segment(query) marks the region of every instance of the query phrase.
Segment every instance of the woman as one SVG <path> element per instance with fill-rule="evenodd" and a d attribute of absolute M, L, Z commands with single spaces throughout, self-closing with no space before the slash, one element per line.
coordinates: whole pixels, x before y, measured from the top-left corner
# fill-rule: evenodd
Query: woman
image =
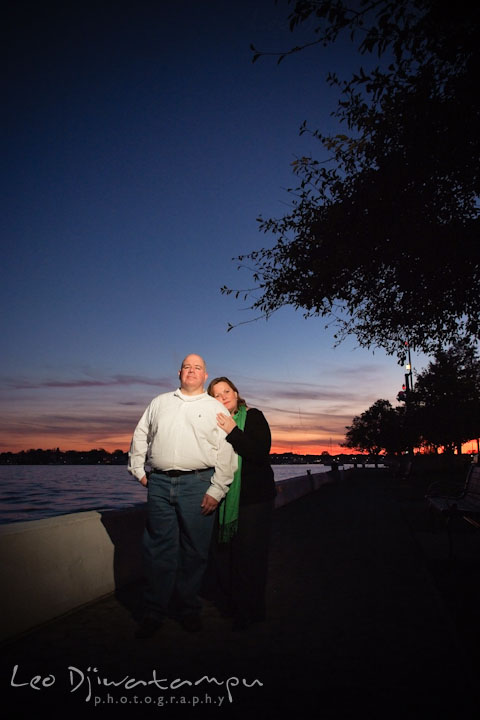
<path fill-rule="evenodd" d="M 245 629 L 253 622 L 264 620 L 266 615 L 265 594 L 270 533 L 275 493 L 274 475 L 269 460 L 271 441 L 270 428 L 262 412 L 255 408 L 248 408 L 233 382 L 225 377 L 218 377 L 210 382 L 207 392 L 225 405 L 226 414 L 217 414 L 217 425 L 227 433 L 226 438 L 239 457 L 237 472 L 226 496 L 218 508 L 217 525 L 211 548 L 211 573 L 215 578 L 220 601 L 233 617 L 233 630 Z"/>

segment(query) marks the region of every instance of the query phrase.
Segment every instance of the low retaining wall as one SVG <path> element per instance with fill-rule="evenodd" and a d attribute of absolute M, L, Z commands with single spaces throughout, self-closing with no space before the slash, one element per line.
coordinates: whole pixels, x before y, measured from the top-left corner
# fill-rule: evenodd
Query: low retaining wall
<path fill-rule="evenodd" d="M 146 505 L 142 504 L 123 510 L 81 512 L 33 521 L 8 524 L 0 527 L 0 562 L 2 585 L 0 597 L 0 641 L 11 638 L 110 593 L 127 584 L 141 579 L 143 575 L 142 550 L 142 537 L 145 520 Z M 308 493 L 339 476 L 339 472 L 327 472 L 320 474 L 305 475 L 276 482 L 278 494 L 274 506 L 279 507 Z"/>
<path fill-rule="evenodd" d="M 338 478 L 343 471 L 331 471 L 315 474 L 306 474 L 276 482 L 277 494 L 275 501 L 275 507 L 277 508 L 301 497 Z"/>
<path fill-rule="evenodd" d="M 35 521 L 14 523 L 0 527 L 0 564 L 2 580 L 2 591 L 0 595 L 0 641 L 14 636 L 112 592 L 116 589 L 142 577 L 142 535 L 145 522 L 145 503 L 131 508 L 118 511 L 90 511 L 52 517 Z"/>

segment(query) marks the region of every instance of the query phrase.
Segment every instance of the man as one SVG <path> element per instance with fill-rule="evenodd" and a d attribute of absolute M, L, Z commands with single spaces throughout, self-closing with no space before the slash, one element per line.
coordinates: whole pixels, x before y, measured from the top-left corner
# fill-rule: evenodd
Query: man
<path fill-rule="evenodd" d="M 184 359 L 179 373 L 180 389 L 159 395 L 152 400 L 135 429 L 129 453 L 128 471 L 148 489 L 147 520 L 144 536 L 144 551 L 147 581 L 144 600 L 144 617 L 135 635 L 140 638 L 152 637 L 169 611 L 173 611 L 185 628 L 190 631 L 201 630 L 199 590 L 207 561 L 215 508 L 227 492 L 237 466 L 237 458 L 223 431 L 217 427 L 216 414 L 224 411 L 223 405 L 204 391 L 204 384 L 208 376 L 204 361 L 199 355 L 191 354 Z M 146 462 L 151 469 L 148 473 L 145 469 Z"/>

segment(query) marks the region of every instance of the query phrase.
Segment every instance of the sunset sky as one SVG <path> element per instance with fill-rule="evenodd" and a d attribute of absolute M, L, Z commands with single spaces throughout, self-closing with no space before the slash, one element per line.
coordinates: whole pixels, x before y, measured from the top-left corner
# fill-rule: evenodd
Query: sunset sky
<path fill-rule="evenodd" d="M 273 450 L 316 453 L 325 450 L 338 451 L 348 424 L 380 397 L 395 403 L 405 372 L 391 356 L 358 348 L 354 338 L 333 349 L 333 330 L 321 319 L 307 319 L 288 308 L 265 320 L 242 324 L 227 334 L 227 326 L 252 318 L 244 303 L 219 293 L 223 284 L 245 289 L 253 284 L 249 271 L 238 271 L 234 257 L 274 242 L 259 232 L 256 218 L 285 215 L 291 199 L 285 189 L 295 184 L 291 166 L 298 155 L 322 156 L 318 141 L 297 131 L 304 120 L 325 132 L 336 129 L 331 116 L 336 96 L 324 80 L 329 69 L 346 75 L 353 62 L 348 43 L 329 50 L 310 49 L 279 63 L 267 57 L 252 65 L 250 43 L 267 50 L 283 50 L 302 39 L 288 33 L 287 3 L 270 0 L 160 0 L 156 2 L 80 3 L 37 4 L 33 15 L 25 2 L 12 3 L 7 27 L 9 70 L 3 116 L 2 244 L 1 285 L 2 301 L 0 378 L 1 424 L 0 451 L 35 448 L 126 450 L 137 420 L 153 395 L 176 388 L 181 359 L 190 351 L 204 355 L 210 376 L 231 376 L 250 405 L 261 408 L 272 426 Z M 412 356 L 414 368 L 421 371 L 426 359 Z"/>

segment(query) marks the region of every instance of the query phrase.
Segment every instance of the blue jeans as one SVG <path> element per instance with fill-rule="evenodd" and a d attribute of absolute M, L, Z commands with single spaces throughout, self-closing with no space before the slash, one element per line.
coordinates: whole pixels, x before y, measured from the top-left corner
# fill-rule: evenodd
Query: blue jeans
<path fill-rule="evenodd" d="M 214 513 L 202 516 L 201 509 L 202 498 L 209 487 L 213 469 L 172 478 L 160 472 L 151 472 L 148 482 L 147 520 L 144 536 L 144 555 L 147 584 L 145 594 L 145 614 L 161 619 L 171 611 L 180 616 L 197 613 L 202 609 L 198 594 L 207 562 L 214 518 Z"/>

